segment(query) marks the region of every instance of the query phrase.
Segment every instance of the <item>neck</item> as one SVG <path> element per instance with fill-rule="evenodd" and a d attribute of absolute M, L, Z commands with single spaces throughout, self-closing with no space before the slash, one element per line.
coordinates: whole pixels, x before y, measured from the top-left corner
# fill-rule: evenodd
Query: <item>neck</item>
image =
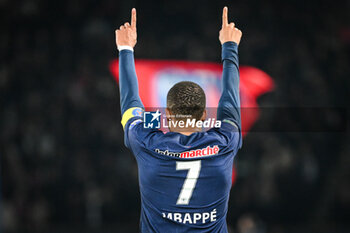
<path fill-rule="evenodd" d="M 200 132 L 202 131 L 202 128 L 196 128 L 198 127 L 190 128 L 184 128 L 173 127 L 169 128 L 170 133 L 171 132 L 174 132 L 182 134 L 187 136 L 193 134 L 191 133 Z"/>

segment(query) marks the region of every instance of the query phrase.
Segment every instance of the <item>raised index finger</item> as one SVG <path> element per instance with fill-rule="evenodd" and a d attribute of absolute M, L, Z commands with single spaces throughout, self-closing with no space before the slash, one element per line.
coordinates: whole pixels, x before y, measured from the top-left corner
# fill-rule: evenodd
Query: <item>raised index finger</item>
<path fill-rule="evenodd" d="M 132 28 L 136 28 L 136 10 L 137 9 L 133 8 L 131 14 L 131 26 Z"/>
<path fill-rule="evenodd" d="M 223 8 L 222 21 L 222 25 L 223 27 L 228 25 L 228 15 L 227 17 L 228 13 L 228 8 L 226 6 Z"/>

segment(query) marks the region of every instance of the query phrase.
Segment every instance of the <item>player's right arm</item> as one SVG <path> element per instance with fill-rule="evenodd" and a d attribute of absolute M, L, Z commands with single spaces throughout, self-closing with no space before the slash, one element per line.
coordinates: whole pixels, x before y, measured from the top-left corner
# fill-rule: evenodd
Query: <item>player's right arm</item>
<path fill-rule="evenodd" d="M 141 122 L 144 107 L 139 95 L 138 83 L 134 61 L 134 54 L 133 49 L 136 44 L 137 40 L 136 21 L 136 9 L 132 9 L 131 16 L 131 25 L 127 22 L 121 26 L 115 31 L 116 35 L 116 44 L 118 48 L 119 52 L 119 78 L 120 100 L 122 119 L 121 123 L 125 132 L 124 137 L 124 141 L 126 146 L 130 148 L 130 131 L 132 127 Z"/>
<path fill-rule="evenodd" d="M 138 86 L 138 82 L 135 69 L 133 48 L 136 44 L 137 40 L 136 19 L 136 10 L 137 9 L 133 8 L 131 14 L 131 25 L 127 22 L 119 27 L 120 28 L 115 31 L 116 35 L 116 42 L 119 52 L 119 78 L 120 98 L 120 102 L 122 118 L 122 123 L 124 129 L 129 120 L 137 116 L 141 116 L 144 107 L 139 96 Z"/>
<path fill-rule="evenodd" d="M 222 27 L 220 31 L 219 38 L 222 45 L 222 58 L 223 64 L 222 87 L 222 94 L 219 103 L 218 107 L 217 116 L 218 120 L 225 121 L 237 127 L 240 132 L 241 130 L 241 117 L 240 108 L 239 85 L 239 71 L 238 50 L 238 46 L 240 42 L 242 34 L 240 30 L 236 28 L 234 23 L 229 23 L 227 14 L 228 10 L 225 6 L 223 10 L 222 21 Z"/>

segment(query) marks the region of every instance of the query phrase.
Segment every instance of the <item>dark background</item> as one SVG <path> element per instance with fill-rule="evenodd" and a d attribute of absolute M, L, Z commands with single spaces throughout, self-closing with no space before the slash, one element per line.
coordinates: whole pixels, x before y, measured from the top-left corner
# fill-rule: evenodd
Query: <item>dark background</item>
<path fill-rule="evenodd" d="M 0 0 L 0 91 L 1 189 L 1 232 L 137 232 L 140 206 L 135 159 L 124 146 L 120 117 L 118 88 L 108 69 L 109 62 L 117 56 L 113 30 L 129 19 L 131 7 L 138 9 L 138 43 L 134 51 L 137 58 L 158 59 L 177 59 L 220 62 L 220 44 L 217 36 L 221 25 L 221 10 L 226 4 L 229 8 L 229 16 L 244 33 L 240 47 L 240 63 L 260 68 L 272 76 L 277 88 L 259 99 L 260 106 L 279 107 L 341 107 L 347 109 L 349 96 L 350 60 L 350 1 L 275 1 L 271 0 L 217 1 L 197 1 L 183 0 L 169 1 L 67 0 L 55 1 L 33 0 Z M 232 190 L 227 221 L 233 233 L 350 232 L 350 168 L 348 129 L 343 132 L 253 132 L 246 135 L 243 148 L 235 160 L 238 171 L 237 182 Z M 278 115 L 264 113 L 254 127 L 272 127 Z M 302 126 L 310 125 L 313 119 L 291 111 L 290 118 Z"/>

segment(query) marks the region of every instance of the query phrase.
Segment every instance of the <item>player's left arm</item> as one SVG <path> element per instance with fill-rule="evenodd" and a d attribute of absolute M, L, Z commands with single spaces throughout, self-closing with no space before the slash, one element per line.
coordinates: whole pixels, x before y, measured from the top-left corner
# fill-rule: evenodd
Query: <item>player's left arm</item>
<path fill-rule="evenodd" d="M 219 101 L 217 113 L 217 119 L 230 124 L 236 128 L 239 132 L 238 147 L 241 147 L 242 140 L 241 139 L 241 117 L 240 106 L 239 83 L 239 73 L 238 50 L 238 46 L 241 40 L 242 32 L 237 28 L 233 22 L 229 23 L 228 18 L 228 8 L 224 6 L 222 17 L 222 27 L 220 31 L 219 38 L 222 45 L 222 59 L 223 63 L 222 86 L 222 93 L 221 97 Z"/>
<path fill-rule="evenodd" d="M 135 45 L 137 41 L 136 18 L 136 10 L 137 9 L 133 8 L 131 14 L 131 25 L 127 22 L 120 26 L 120 28 L 115 31 L 116 37 L 116 44 L 119 51 L 119 78 L 120 98 L 120 102 L 122 118 L 122 124 L 124 129 L 130 119 L 138 116 L 140 117 L 144 109 L 143 103 L 142 103 L 139 95 L 138 84 L 134 60 L 134 54 L 133 50 Z"/>

